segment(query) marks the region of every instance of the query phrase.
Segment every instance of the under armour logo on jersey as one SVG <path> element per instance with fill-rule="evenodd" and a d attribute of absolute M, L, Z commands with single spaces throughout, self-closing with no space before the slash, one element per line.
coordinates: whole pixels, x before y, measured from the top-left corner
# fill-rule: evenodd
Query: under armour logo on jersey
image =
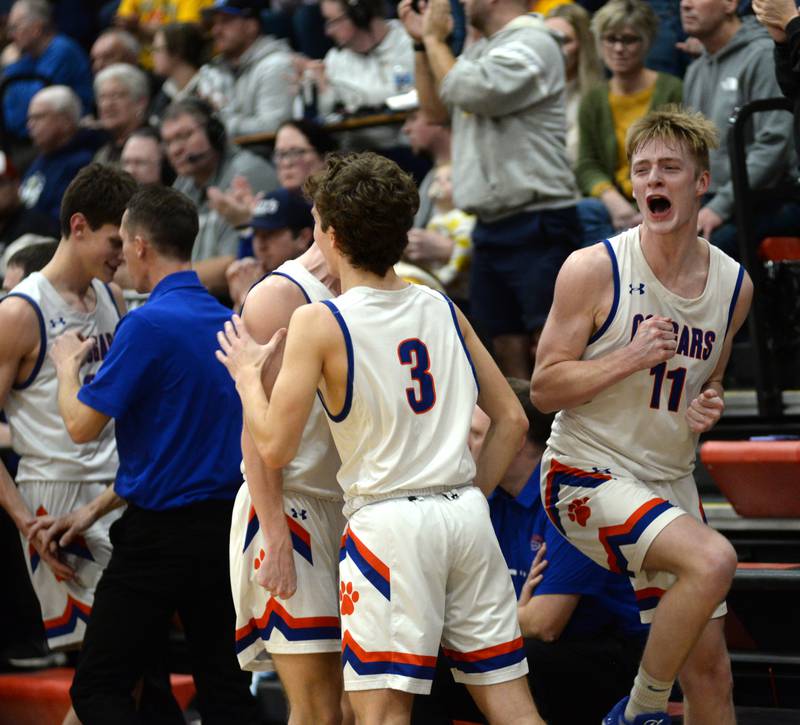
<path fill-rule="evenodd" d="M 55 319 L 50 319 L 49 322 L 51 328 L 55 329 L 59 324 L 62 325 L 66 325 L 66 321 L 64 320 L 63 316 L 61 316 Z"/>
<path fill-rule="evenodd" d="M 611 472 L 609 468 L 605 468 L 593 467 L 592 468 L 593 473 L 600 474 L 611 475 Z"/>
<path fill-rule="evenodd" d="M 637 292 L 642 296 L 645 292 L 645 284 L 640 282 L 638 286 L 632 285 L 634 284 L 629 283 L 629 294 L 634 294 L 632 293 Z"/>
<path fill-rule="evenodd" d="M 291 508 L 292 517 L 296 519 L 307 520 L 307 512 L 305 509 L 301 509 L 299 513 L 295 508 Z"/>

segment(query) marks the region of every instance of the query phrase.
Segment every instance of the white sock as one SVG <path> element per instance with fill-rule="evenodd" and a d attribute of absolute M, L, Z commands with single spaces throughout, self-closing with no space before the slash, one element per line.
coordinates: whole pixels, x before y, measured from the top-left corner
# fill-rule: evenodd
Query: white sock
<path fill-rule="evenodd" d="M 625 719 L 632 721 L 637 715 L 662 711 L 666 712 L 668 700 L 674 681 L 659 681 L 651 677 L 640 665 L 624 715 Z"/>

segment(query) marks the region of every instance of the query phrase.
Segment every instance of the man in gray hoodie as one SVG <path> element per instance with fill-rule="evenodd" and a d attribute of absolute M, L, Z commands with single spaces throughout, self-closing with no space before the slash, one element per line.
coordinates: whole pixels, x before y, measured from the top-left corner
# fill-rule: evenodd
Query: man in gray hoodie
<path fill-rule="evenodd" d="M 482 37 L 456 59 L 446 41 L 452 26 L 449 0 L 431 0 L 422 16 L 413 9 L 411 0 L 401 0 L 397 13 L 415 42 L 415 78 L 422 110 L 433 120 L 452 118 L 453 194 L 456 207 L 479 217 L 472 236 L 473 246 L 470 311 L 478 326 L 492 341 L 493 351 L 504 374 L 527 379 L 532 371 L 531 348 L 549 311 L 557 272 L 569 253 L 577 247 L 581 233 L 575 209 L 576 183 L 566 153 L 565 77 L 562 50 L 539 17 L 527 15 L 527 0 L 465 0 L 464 7 L 469 22 Z"/>
<path fill-rule="evenodd" d="M 700 40 L 705 52 L 689 66 L 683 85 L 683 103 L 701 112 L 717 124 L 723 142 L 716 151 L 711 151 L 711 181 L 709 197 L 698 216 L 698 234 L 708 239 L 732 256 L 738 257 L 738 245 L 733 217 L 735 203 L 726 138 L 730 129 L 728 121 L 736 108 L 756 99 L 778 97 L 782 94 L 776 81 L 772 45 L 769 34 L 750 17 L 743 19 L 736 14 L 737 0 L 681 0 L 681 18 L 685 32 Z M 797 171 L 792 136 L 792 117 L 784 111 L 755 114 L 747 140 L 746 159 L 750 184 L 753 189 L 784 188 Z M 756 215 L 756 232 L 759 238 L 772 235 L 794 234 L 800 222 L 800 205 L 775 198 L 761 204 Z"/>
<path fill-rule="evenodd" d="M 211 17 L 211 32 L 219 55 L 200 68 L 197 93 L 216 109 L 230 137 L 242 135 L 276 131 L 279 124 L 291 117 L 291 80 L 294 75 L 290 49 L 286 41 L 262 34 L 259 14 L 260 4 L 255 0 L 217 0 L 203 14 Z"/>

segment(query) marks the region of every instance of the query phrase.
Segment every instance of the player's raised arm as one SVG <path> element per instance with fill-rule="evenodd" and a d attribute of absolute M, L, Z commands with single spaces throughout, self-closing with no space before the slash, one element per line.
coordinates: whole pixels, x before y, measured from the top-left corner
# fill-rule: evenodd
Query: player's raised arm
<path fill-rule="evenodd" d="M 300 443 L 322 373 L 325 346 L 330 344 L 331 323 L 336 323 L 323 305 L 313 304 L 298 309 L 292 317 L 288 332 L 278 331 L 267 345 L 258 345 L 245 330 L 240 318 L 235 315 L 218 336 L 221 349 L 216 355 L 234 379 L 242 401 L 245 421 L 262 460 L 271 468 L 281 468 L 294 458 Z M 278 352 L 286 334 L 284 361 L 273 388 L 271 400 L 268 400 L 262 384 L 262 369 Z"/>
<path fill-rule="evenodd" d="M 672 357 L 676 347 L 676 338 L 671 322 L 664 317 L 653 317 L 640 324 L 632 341 L 626 346 L 593 360 L 581 360 L 593 334 L 602 327 L 611 310 L 614 290 L 610 257 L 604 245 L 599 244 L 574 252 L 562 266 L 556 282 L 554 300 L 538 345 L 536 364 L 531 383 L 532 403 L 543 412 L 551 412 L 580 405 L 592 399 L 595 395 L 638 370 L 649 368 Z"/>

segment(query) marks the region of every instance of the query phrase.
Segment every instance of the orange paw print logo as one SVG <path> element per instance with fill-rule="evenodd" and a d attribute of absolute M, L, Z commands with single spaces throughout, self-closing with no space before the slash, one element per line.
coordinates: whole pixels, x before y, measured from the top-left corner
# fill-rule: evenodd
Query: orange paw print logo
<path fill-rule="evenodd" d="M 265 551 L 261 548 L 258 555 L 254 561 L 254 567 L 257 571 L 259 569 L 265 557 Z"/>
<path fill-rule="evenodd" d="M 352 582 L 340 582 L 341 615 L 349 615 L 354 613 L 354 605 L 359 599 L 359 593 L 353 589 L 353 585 Z"/>
<path fill-rule="evenodd" d="M 576 521 L 580 526 L 585 527 L 587 521 L 591 515 L 591 508 L 585 504 L 590 499 L 587 497 L 575 499 L 569 504 L 568 511 L 568 518 L 572 521 Z"/>

